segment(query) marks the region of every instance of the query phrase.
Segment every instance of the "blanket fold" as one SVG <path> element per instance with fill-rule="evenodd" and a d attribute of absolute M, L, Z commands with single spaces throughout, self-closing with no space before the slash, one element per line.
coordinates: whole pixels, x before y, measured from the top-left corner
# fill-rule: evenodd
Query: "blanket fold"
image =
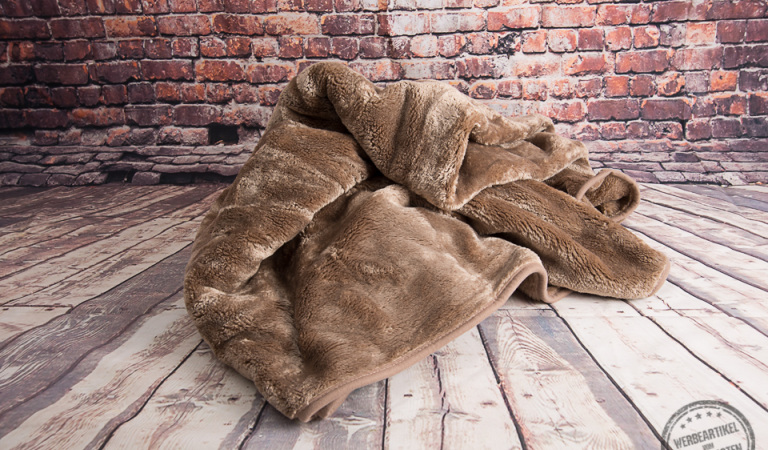
<path fill-rule="evenodd" d="M 234 181 L 216 200 L 202 222 L 185 275 L 184 288 L 187 309 L 216 356 L 253 381 L 263 397 L 286 416 L 306 420 L 331 414 L 352 390 L 399 372 L 473 327 L 503 304 L 516 288 L 539 300 L 553 302 L 573 291 L 629 299 L 647 297 L 662 285 L 668 270 L 667 260 L 619 224 L 639 203 L 638 187 L 628 176 L 609 170 L 593 173 L 584 144 L 556 135 L 551 120 L 540 115 L 506 118 L 442 83 L 402 81 L 381 89 L 341 63 L 318 63 L 304 70 L 287 85 L 254 152 Z"/>

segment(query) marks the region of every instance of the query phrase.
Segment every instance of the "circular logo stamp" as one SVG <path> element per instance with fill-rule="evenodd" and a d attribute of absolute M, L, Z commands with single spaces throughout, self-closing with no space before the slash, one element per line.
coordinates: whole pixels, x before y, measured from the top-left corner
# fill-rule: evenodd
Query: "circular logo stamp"
<path fill-rule="evenodd" d="M 697 401 L 680 408 L 668 421 L 663 431 L 663 448 L 675 450 L 680 449 L 711 450 L 755 450 L 754 430 L 744 416 L 733 407 L 725 403 L 717 401 Z"/>

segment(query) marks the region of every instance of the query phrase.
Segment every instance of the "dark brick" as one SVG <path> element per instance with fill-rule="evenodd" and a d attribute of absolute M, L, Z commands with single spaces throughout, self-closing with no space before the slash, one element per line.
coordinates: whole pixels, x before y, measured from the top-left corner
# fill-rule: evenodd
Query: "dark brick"
<path fill-rule="evenodd" d="M 169 39 L 156 38 L 156 39 L 145 40 L 143 43 L 144 54 L 147 58 L 156 59 L 169 59 L 173 56 L 171 44 L 171 40 Z"/>
<path fill-rule="evenodd" d="M 126 40 L 122 40 L 118 42 L 118 54 L 121 59 L 140 59 L 144 57 L 144 41 L 140 39 L 128 39 Z"/>
<path fill-rule="evenodd" d="M 768 19 L 759 19 L 757 20 L 751 20 L 747 22 L 746 29 L 746 42 L 764 42 L 768 41 Z"/>
<path fill-rule="evenodd" d="M 141 62 L 141 71 L 144 80 L 190 80 L 194 79 L 192 61 L 172 60 L 156 61 L 146 60 Z"/>
<path fill-rule="evenodd" d="M 140 76 L 139 64 L 134 61 L 127 61 L 123 62 L 94 63 L 90 67 L 90 76 L 94 81 L 103 83 L 118 84 L 131 80 L 138 80 Z"/>
<path fill-rule="evenodd" d="M 83 64 L 42 64 L 34 68 L 35 76 L 38 82 L 54 84 L 75 85 L 83 85 L 88 83 L 89 76 L 87 67 Z"/>
<path fill-rule="evenodd" d="M 220 33 L 224 33 L 244 35 L 261 35 L 265 33 L 259 16 L 250 15 L 217 14 L 213 16 L 213 27 L 215 32 Z"/>
<path fill-rule="evenodd" d="M 723 61 L 723 68 L 750 67 L 768 67 L 768 44 L 758 44 L 749 46 L 729 46 L 724 48 Z"/>
<path fill-rule="evenodd" d="M 649 99 L 642 101 L 641 106 L 642 118 L 648 120 L 681 119 L 685 120 L 691 118 L 691 106 L 683 99 Z"/>
<path fill-rule="evenodd" d="M 0 39 L 42 39 L 49 38 L 51 34 L 48 28 L 47 21 L 39 19 L 24 19 L 18 20 L 0 19 Z"/>
<path fill-rule="evenodd" d="M 335 37 L 331 39 L 331 54 L 342 59 L 353 59 L 357 56 L 358 50 L 358 40 L 354 38 L 342 37 Z"/>
<path fill-rule="evenodd" d="M 282 58 L 298 58 L 303 56 L 303 38 L 295 36 L 278 37 L 279 55 Z M 355 48 L 357 44 L 355 41 Z"/>
<path fill-rule="evenodd" d="M 162 16 L 157 18 L 157 24 L 159 32 L 164 35 L 185 36 L 207 35 L 211 33 L 210 18 L 206 15 L 182 15 L 180 16 Z"/>
<path fill-rule="evenodd" d="M 616 55 L 616 73 L 622 73 L 633 72 L 637 73 L 650 72 L 664 72 L 669 66 L 670 51 L 664 50 L 649 50 L 645 51 L 623 52 Z"/>
<path fill-rule="evenodd" d="M 180 105 L 175 107 L 174 108 L 174 118 L 173 123 L 177 125 L 188 126 L 202 126 L 221 121 L 222 113 L 221 108 L 208 105 Z"/>
<path fill-rule="evenodd" d="M 195 71 L 197 80 L 202 81 L 240 81 L 245 80 L 245 72 L 241 64 L 237 61 L 225 60 L 227 61 L 217 60 L 204 60 L 198 61 L 195 65 Z"/>
<path fill-rule="evenodd" d="M 72 111 L 71 115 L 73 123 L 77 126 L 84 127 L 92 126 L 103 127 L 113 125 L 121 125 L 125 123 L 126 118 L 122 108 L 101 107 L 94 109 L 79 108 Z"/>
<path fill-rule="evenodd" d="M 30 107 L 51 107 L 54 105 L 49 88 L 38 86 L 26 86 L 23 91 L 25 104 Z"/>
<path fill-rule="evenodd" d="M 174 38 L 171 45 L 173 57 L 197 57 L 199 49 L 198 42 L 196 38 Z"/>
<path fill-rule="evenodd" d="M 627 120 L 639 118 L 639 106 L 637 100 L 625 99 L 617 99 L 615 100 L 590 100 L 587 105 L 588 116 L 590 120 Z"/>
<path fill-rule="evenodd" d="M 210 83 L 206 85 L 206 100 L 210 103 L 226 103 L 234 98 L 234 94 L 232 89 L 229 85 L 221 83 Z"/>
<path fill-rule="evenodd" d="M 72 108 L 78 105 L 78 101 L 77 92 L 75 88 L 71 87 L 59 87 L 51 89 L 51 93 L 53 102 L 56 107 L 63 108 Z"/>
<path fill-rule="evenodd" d="M 712 131 L 712 135 L 714 138 L 733 137 L 742 137 L 742 128 L 740 120 L 736 119 L 714 119 L 711 121 Z"/>
<path fill-rule="evenodd" d="M 77 94 L 80 105 L 89 107 L 98 105 L 100 100 L 101 92 L 101 87 L 97 86 L 86 86 L 77 88 Z"/>
<path fill-rule="evenodd" d="M 746 30 L 746 21 L 721 21 L 717 23 L 717 32 L 718 42 L 725 43 L 738 43 L 743 42 Z"/>
<path fill-rule="evenodd" d="M 285 64 L 261 63 L 254 63 L 249 66 L 247 71 L 248 79 L 251 83 L 259 84 L 268 83 L 275 83 L 287 80 L 288 79 L 293 76 L 293 67 Z"/>
<path fill-rule="evenodd" d="M 34 110 L 28 110 L 24 111 L 24 121 L 27 126 L 38 128 L 52 129 L 65 127 L 69 124 L 69 120 L 65 111 L 54 109 L 36 109 Z"/>
<path fill-rule="evenodd" d="M 170 11 L 170 8 L 168 4 L 167 0 L 141 0 L 142 5 L 144 13 L 149 14 L 155 14 L 166 13 Z"/>
<path fill-rule="evenodd" d="M 762 92 L 757 92 L 755 93 L 751 93 L 749 97 L 749 115 L 764 115 L 768 114 L 768 93 Z"/>
<path fill-rule="evenodd" d="M 89 41 L 69 41 L 64 43 L 63 48 L 63 55 L 65 60 L 68 61 L 90 59 L 91 55 L 91 45 Z M 49 60 L 52 58 L 44 58 Z"/>
<path fill-rule="evenodd" d="M 33 70 L 31 65 L 17 65 L 13 64 L 4 67 L 0 72 L 0 84 L 5 85 L 11 85 L 24 84 L 31 81 L 33 78 Z"/>
<path fill-rule="evenodd" d="M 150 105 L 139 105 L 135 106 L 127 106 L 125 109 L 125 119 L 128 124 L 142 126 L 150 126 L 167 125 L 172 122 L 172 110 L 170 106 Z"/>
<path fill-rule="evenodd" d="M 140 17 L 109 17 L 104 19 L 104 26 L 109 37 L 126 37 L 149 36 L 156 36 L 157 30 L 154 17 L 142 16 Z"/>
<path fill-rule="evenodd" d="M 105 105 L 120 105 L 126 103 L 128 98 L 127 95 L 127 88 L 123 85 L 107 85 L 102 87 L 101 91 L 101 95 L 100 102 Z"/>
<path fill-rule="evenodd" d="M 321 28 L 323 34 L 334 35 L 353 35 L 372 34 L 375 30 L 375 19 L 373 14 L 335 14 L 333 15 L 325 15 L 321 17 Z"/>
<path fill-rule="evenodd" d="M 128 84 L 127 89 L 128 99 L 130 103 L 152 103 L 156 100 L 154 88 L 152 84 L 147 82 L 143 82 L 141 83 L 132 83 Z"/>
<path fill-rule="evenodd" d="M 317 38 L 308 38 L 304 39 L 304 55 L 307 57 L 327 57 L 330 53 L 330 39 L 326 37 L 319 37 Z M 360 46 L 360 53 L 363 57 L 363 45 L 361 41 Z"/>
<path fill-rule="evenodd" d="M 751 137 L 768 137 L 768 118 L 764 117 L 742 117 L 742 123 L 743 127 L 747 135 Z"/>
<path fill-rule="evenodd" d="M 717 0 L 712 2 L 711 6 L 706 14 L 706 19 L 710 20 L 733 19 L 742 19 L 763 17 L 766 12 L 767 5 L 764 1 L 754 0 L 743 0 L 739 1 L 729 0 Z"/>
<path fill-rule="evenodd" d="M 91 42 L 92 51 L 92 55 L 93 59 L 97 61 L 108 60 L 114 58 L 117 54 L 118 46 L 113 42 Z"/>
<path fill-rule="evenodd" d="M 0 88 L 0 105 L 5 106 L 16 107 L 20 107 L 24 105 L 24 92 L 22 88 L 18 87 L 9 87 L 5 88 Z"/>
<path fill-rule="evenodd" d="M 102 20 L 96 17 L 76 19 L 53 19 L 50 23 L 51 30 L 53 38 L 57 39 L 76 38 L 96 38 L 105 36 L 105 29 Z"/>

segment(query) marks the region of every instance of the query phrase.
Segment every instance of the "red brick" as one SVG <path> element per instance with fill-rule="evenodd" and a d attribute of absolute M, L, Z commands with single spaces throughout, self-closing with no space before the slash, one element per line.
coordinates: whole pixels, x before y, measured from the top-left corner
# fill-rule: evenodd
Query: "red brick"
<path fill-rule="evenodd" d="M 198 2 L 197 7 L 197 11 L 202 12 L 219 12 L 224 10 L 224 0 L 197 0 Z"/>
<path fill-rule="evenodd" d="M 632 35 L 630 27 L 619 27 L 606 30 L 605 41 L 606 47 L 610 50 L 615 51 L 629 49 L 632 44 Z"/>
<path fill-rule="evenodd" d="M 659 43 L 659 39 L 660 35 L 658 27 L 654 26 L 648 26 L 644 27 L 638 27 L 634 29 L 634 48 L 644 48 L 657 47 Z"/>
<path fill-rule="evenodd" d="M 449 12 L 434 12 L 430 14 L 430 28 L 433 33 L 450 33 L 460 31 L 479 31 L 484 29 L 486 25 L 485 19 L 482 12 L 467 11 L 459 13 Z"/>
<path fill-rule="evenodd" d="M 522 86 L 522 92 L 524 100 L 528 100 L 543 101 L 547 99 L 548 93 L 547 85 L 546 81 L 536 80 L 524 80 Z"/>
<path fill-rule="evenodd" d="M 676 72 L 669 72 L 658 77 L 656 81 L 657 91 L 659 95 L 666 96 L 671 96 L 680 93 L 685 85 L 685 77 Z"/>
<path fill-rule="evenodd" d="M 279 12 L 288 11 L 298 11 L 302 9 L 302 0 L 277 0 L 277 7 Z"/>
<path fill-rule="evenodd" d="M 562 78 L 560 79 L 556 79 L 550 80 L 549 85 L 549 91 L 551 96 L 558 98 L 573 98 L 575 93 L 574 89 L 574 85 L 570 79 L 566 78 Z"/>
<path fill-rule="evenodd" d="M 650 131 L 648 123 L 644 122 L 637 121 L 628 123 L 626 129 L 627 134 L 627 138 L 634 139 L 643 139 L 648 137 Z"/>
<path fill-rule="evenodd" d="M 79 108 L 72 110 L 71 115 L 72 121 L 74 125 L 82 127 L 87 126 L 94 126 L 103 127 L 113 125 L 121 125 L 125 123 L 125 116 L 122 108 L 101 107 L 94 109 Z"/>
<path fill-rule="evenodd" d="M 196 62 L 195 69 L 196 79 L 199 81 L 241 81 L 246 79 L 245 71 L 238 61 L 226 60 L 227 61 L 217 60 L 203 60 Z"/>
<path fill-rule="evenodd" d="M 78 101 L 76 91 L 76 89 L 71 87 L 60 87 L 51 89 L 52 98 L 55 106 L 62 108 L 72 108 L 78 105 Z"/>
<path fill-rule="evenodd" d="M 53 106 L 50 90 L 48 88 L 37 86 L 28 86 L 24 88 L 24 95 L 26 106 L 30 107 L 49 107 Z"/>
<path fill-rule="evenodd" d="M 429 57 L 437 55 L 437 37 L 432 35 L 424 35 L 420 36 L 416 36 L 412 39 L 410 47 L 414 57 Z"/>
<path fill-rule="evenodd" d="M 587 53 L 573 56 L 566 60 L 563 66 L 564 73 L 570 75 L 580 75 L 590 73 L 601 73 L 605 72 L 609 69 L 605 55 L 606 54 L 593 54 Z"/>
<path fill-rule="evenodd" d="M 498 95 L 503 97 L 522 98 L 522 83 L 518 80 L 505 80 L 499 82 L 497 86 L 497 91 Z"/>
<path fill-rule="evenodd" d="M 68 125 L 69 121 L 65 112 L 53 109 L 43 109 L 41 110 L 28 110 L 24 112 L 24 118 L 28 126 L 39 128 L 44 128 L 48 129 L 64 127 Z"/>
<path fill-rule="evenodd" d="M 224 41 L 217 37 L 208 36 L 200 38 L 199 44 L 201 56 L 213 58 L 226 56 L 226 45 Z"/>
<path fill-rule="evenodd" d="M 335 0 L 335 8 L 337 12 L 345 12 L 358 11 L 362 9 L 361 0 Z M 386 7 L 382 9 L 386 9 Z"/>
<path fill-rule="evenodd" d="M 64 59 L 67 61 L 90 59 L 91 55 L 91 46 L 90 41 L 68 41 L 64 43 L 63 49 Z M 49 60 L 52 58 L 44 58 Z"/>
<path fill-rule="evenodd" d="M 360 40 L 360 45 L 359 54 L 361 58 L 381 58 L 387 56 L 387 40 L 383 37 L 376 36 L 374 37 L 365 37 Z"/>
<path fill-rule="evenodd" d="M 616 73 L 622 73 L 633 72 L 637 73 L 650 72 L 664 72 L 669 66 L 670 50 L 645 50 L 647 51 L 624 52 L 616 54 Z"/>
<path fill-rule="evenodd" d="M 357 61 L 350 64 L 351 68 L 357 71 L 370 80 L 375 82 L 380 81 L 389 81 L 401 79 L 403 75 L 403 71 L 399 63 L 389 60 L 379 60 L 375 61 Z"/>
<path fill-rule="evenodd" d="M 305 7 L 307 11 L 320 12 L 329 12 L 333 11 L 333 0 L 305 0 Z"/>
<path fill-rule="evenodd" d="M 171 12 L 180 13 L 191 13 L 197 11 L 197 6 L 194 0 L 168 0 Z"/>
<path fill-rule="evenodd" d="M 466 42 L 465 36 L 461 34 L 455 34 L 451 35 L 447 35 L 439 36 L 437 44 L 438 52 L 441 56 L 448 57 L 456 56 L 460 54 Z"/>
<path fill-rule="evenodd" d="M 234 98 L 236 102 L 241 103 L 254 103 L 259 101 L 259 88 L 255 86 L 248 83 L 242 83 L 240 84 L 235 84 L 233 87 Z"/>
<path fill-rule="evenodd" d="M 51 34 L 48 28 L 47 21 L 38 19 L 26 19 L 18 20 L 0 19 L 0 39 L 40 39 L 49 38 Z"/>
<path fill-rule="evenodd" d="M 251 12 L 254 13 L 259 14 L 271 12 L 277 12 L 277 0 L 251 0 Z"/>
<path fill-rule="evenodd" d="M 672 58 L 671 63 L 673 67 L 679 70 L 705 70 L 720 67 L 723 51 L 721 47 L 713 47 L 711 48 L 687 48 L 678 50 Z"/>
<path fill-rule="evenodd" d="M 718 42 L 725 43 L 738 43 L 743 42 L 746 30 L 746 25 L 745 21 L 721 21 L 717 23 L 717 34 Z"/>
<path fill-rule="evenodd" d="M 712 129 L 712 137 L 717 138 L 732 137 L 734 138 L 743 136 L 743 132 L 740 120 L 736 119 L 715 119 L 711 121 Z"/>
<path fill-rule="evenodd" d="M 251 11 L 251 6 L 249 0 L 223 0 L 223 7 L 224 11 L 232 13 L 247 13 Z"/>
<path fill-rule="evenodd" d="M 766 9 L 768 6 L 764 1 L 756 0 L 743 0 L 739 1 L 725 0 L 716 0 L 711 3 L 711 6 L 706 13 L 706 19 L 742 19 L 763 17 L 766 13 Z"/>
<path fill-rule="evenodd" d="M 737 94 L 719 94 L 712 96 L 716 114 L 721 115 L 742 115 L 746 114 L 748 108 L 748 104 L 746 96 Z"/>
<path fill-rule="evenodd" d="M 155 83 L 155 94 L 158 101 L 172 103 L 177 103 L 181 101 L 180 89 L 178 84 L 174 83 L 163 82 Z"/>
<path fill-rule="evenodd" d="M 19 107 L 24 105 L 23 90 L 19 87 L 10 87 L 6 88 L 0 88 L 0 105 L 4 106 Z"/>
<path fill-rule="evenodd" d="M 182 84 L 180 87 L 180 93 L 181 101 L 185 103 L 195 103 L 203 101 L 205 98 L 205 89 L 204 85 L 200 84 Z"/>
<path fill-rule="evenodd" d="M 558 53 L 574 51 L 577 48 L 578 34 L 576 30 L 565 29 L 561 30 L 550 30 L 547 35 L 548 46 L 550 51 Z"/>
<path fill-rule="evenodd" d="M 635 119 L 639 117 L 639 109 L 637 100 L 627 99 L 616 99 L 614 100 L 590 100 L 587 104 L 588 115 L 590 120 L 624 120 Z"/>
<path fill-rule="evenodd" d="M 202 126 L 221 121 L 222 113 L 220 107 L 208 105 L 179 105 L 174 107 L 173 112 L 173 123 L 177 125 L 194 126 Z"/>
<path fill-rule="evenodd" d="M 134 61 L 126 61 L 122 62 L 117 62 L 97 63 L 90 66 L 90 78 L 97 82 L 116 84 L 120 84 L 130 80 L 136 80 L 140 78 L 139 64 Z"/>
<path fill-rule="evenodd" d="M 605 96 L 610 97 L 626 97 L 629 93 L 629 77 L 625 76 L 608 76 L 604 78 L 605 86 Z"/>
<path fill-rule="evenodd" d="M 87 8 L 86 4 L 84 0 L 59 0 L 58 4 L 61 12 L 61 15 L 66 16 L 70 16 L 85 15 L 87 12 Z"/>
<path fill-rule="evenodd" d="M 213 15 L 213 28 L 216 33 L 223 33 L 245 35 L 260 35 L 265 33 L 259 16 L 251 15 L 219 14 Z"/>
<path fill-rule="evenodd" d="M 10 60 L 14 62 L 29 61 L 37 59 L 34 49 L 35 45 L 31 42 L 12 42 L 9 47 Z M 8 56 L 7 54 L 5 60 Z"/>
<path fill-rule="evenodd" d="M 689 120 L 686 124 L 685 136 L 687 140 L 692 141 L 702 140 L 710 138 L 712 133 L 710 122 L 709 120 L 700 120 L 692 119 L 694 120 Z"/>
<path fill-rule="evenodd" d="M 304 39 L 304 55 L 307 57 L 327 57 L 330 53 L 330 39 L 326 37 L 320 37 L 318 38 L 308 38 Z"/>
<path fill-rule="evenodd" d="M 566 102 L 548 103 L 544 104 L 544 109 L 543 113 L 558 122 L 577 122 L 582 120 L 586 115 L 586 109 L 582 101 L 574 101 L 570 102 Z"/>
<path fill-rule="evenodd" d="M 172 55 L 175 57 L 197 57 L 199 53 L 199 49 L 198 42 L 196 38 L 185 38 L 176 38 L 172 40 L 171 49 L 172 47 Z"/>
<path fill-rule="evenodd" d="M 287 80 L 294 75 L 294 67 L 286 64 L 260 63 L 255 63 L 250 65 L 247 71 L 249 82 L 258 84 L 267 83 L 275 83 Z"/>
<path fill-rule="evenodd" d="M 524 53 L 544 53 L 547 49 L 546 40 L 547 42 L 547 32 L 544 30 L 534 31 L 524 32 L 522 36 L 522 46 L 521 48 Z"/>
<path fill-rule="evenodd" d="M 628 134 L 626 124 L 622 122 L 610 122 L 601 124 L 600 129 L 600 134 L 603 139 L 608 140 L 615 140 L 626 139 Z"/>
<path fill-rule="evenodd" d="M 98 86 L 87 86 L 83 87 L 77 87 L 77 93 L 80 106 L 95 106 L 99 103 L 101 92 L 101 88 Z"/>
<path fill-rule="evenodd" d="M 141 0 L 142 9 L 145 14 L 155 14 L 166 13 L 170 11 L 170 9 L 167 0 Z"/>
<path fill-rule="evenodd" d="M 161 16 L 157 18 L 157 24 L 159 32 L 164 35 L 183 36 L 188 36 L 207 35 L 211 33 L 211 29 L 209 16 L 205 15 L 181 15 L 179 16 Z"/>
<path fill-rule="evenodd" d="M 759 44 L 750 46 L 726 46 L 723 53 L 723 67 L 727 68 L 746 67 L 750 67 L 754 66 L 761 67 L 768 67 L 768 45 L 764 44 Z"/>
<path fill-rule="evenodd" d="M 489 31 L 494 31 L 504 29 L 512 29 L 535 28 L 540 25 L 541 8 L 537 6 L 534 7 L 528 6 L 526 7 L 517 7 L 496 11 L 488 11 L 487 21 L 487 27 Z"/>
<path fill-rule="evenodd" d="M 34 68 L 35 76 L 38 82 L 47 83 L 71 85 L 82 85 L 88 83 L 89 77 L 87 67 L 83 64 L 42 64 Z"/>
<path fill-rule="evenodd" d="M 691 116 L 691 108 L 688 102 L 683 99 L 646 99 L 641 102 L 641 106 L 642 118 L 648 120 L 679 119 L 689 119 Z"/>
<path fill-rule="evenodd" d="M 225 40 L 226 50 L 227 56 L 243 57 L 247 57 L 251 54 L 250 39 L 242 37 L 230 37 Z"/>
<path fill-rule="evenodd" d="M 156 36 L 157 30 L 154 17 L 141 16 L 143 17 L 109 17 L 104 19 L 104 26 L 109 37 L 126 37 L 149 36 Z"/>
<path fill-rule="evenodd" d="M 469 95 L 471 98 L 482 99 L 493 99 L 496 95 L 496 87 L 495 83 L 486 81 L 479 81 L 472 84 L 469 90 Z"/>
<path fill-rule="evenodd" d="M 542 16 L 541 23 L 543 27 L 550 27 L 554 28 L 565 27 L 589 27 L 595 25 L 596 15 L 596 6 L 547 6 L 542 9 Z"/>
<path fill-rule="evenodd" d="M 466 36 L 466 42 L 465 51 L 472 54 L 489 54 L 494 53 L 499 46 L 499 33 L 478 32 L 480 33 L 468 33 Z M 413 52 L 413 46 L 416 39 L 411 43 L 411 48 Z M 502 40 L 502 43 L 507 41 Z"/>
<path fill-rule="evenodd" d="M 623 5 L 608 4 L 604 5 L 599 5 L 597 8 L 596 25 L 620 25 L 629 23 L 632 13 L 635 8 L 633 5 Z"/>
<path fill-rule="evenodd" d="M 322 33 L 328 35 L 346 35 L 373 34 L 375 30 L 375 19 L 373 14 L 335 14 L 333 15 L 325 15 L 321 17 L 321 25 Z"/>
<path fill-rule="evenodd" d="M 691 3 L 687 1 L 667 1 L 665 2 L 661 2 L 655 3 L 651 19 L 651 22 L 665 22 L 684 21 L 688 19 L 689 11 Z"/>
<path fill-rule="evenodd" d="M 153 103 L 156 99 L 154 89 L 151 83 L 143 82 L 145 83 L 132 83 L 127 86 L 127 92 L 129 103 Z"/>
<path fill-rule="evenodd" d="M 234 93 L 232 89 L 228 84 L 220 83 L 210 83 L 206 85 L 206 98 L 207 102 L 212 103 L 226 103 L 234 98 Z"/>
<path fill-rule="evenodd" d="M 123 85 L 108 85 L 102 87 L 101 92 L 101 96 L 99 102 L 105 105 L 119 105 L 123 104 L 127 102 L 127 88 Z"/>
<path fill-rule="evenodd" d="M 712 22 L 688 22 L 686 30 L 686 36 L 685 40 L 687 45 L 701 45 L 714 44 L 716 37 L 716 23 Z"/>
<path fill-rule="evenodd" d="M 142 77 L 147 80 L 189 80 L 193 79 L 193 70 L 191 61 L 177 60 L 171 61 L 141 61 Z"/>
<path fill-rule="evenodd" d="M 750 115 L 764 115 L 768 114 L 768 93 L 762 92 L 758 93 L 751 93 L 749 96 L 749 111 Z"/>
<path fill-rule="evenodd" d="M 764 42 L 768 41 L 768 19 L 759 19 L 757 20 L 751 20 L 747 22 L 746 29 L 746 42 Z"/>
<path fill-rule="evenodd" d="M 604 47 L 603 29 L 578 29 L 578 50 L 602 50 Z"/>
<path fill-rule="evenodd" d="M 140 59 L 144 57 L 144 49 L 143 40 L 139 39 L 126 39 L 118 42 L 118 54 L 121 59 Z"/>
<path fill-rule="evenodd" d="M 91 18 L 75 19 L 55 19 L 51 20 L 50 25 L 53 38 L 59 39 L 66 38 L 84 38 L 105 37 L 105 31 L 103 23 L 100 18 L 92 17 Z"/>
<path fill-rule="evenodd" d="M 678 122 L 667 121 L 669 122 L 653 122 L 650 128 L 651 134 L 653 138 L 659 139 L 680 140 L 683 136 L 683 129 L 681 124 Z"/>
<path fill-rule="evenodd" d="M 258 100 L 260 105 L 271 106 L 276 105 L 280 94 L 282 89 L 272 86 L 260 86 L 258 92 Z"/>
<path fill-rule="evenodd" d="M 516 77 L 539 77 L 558 73 L 560 68 L 560 58 L 542 57 L 531 57 L 517 61 L 513 66 L 513 72 Z"/>
<path fill-rule="evenodd" d="M 736 90 L 738 78 L 738 71 L 712 71 L 710 75 L 710 81 L 711 91 L 717 92 L 718 91 L 732 91 Z"/>
<path fill-rule="evenodd" d="M 335 37 L 331 39 L 331 54 L 342 59 L 354 59 L 357 55 L 359 48 L 359 42 L 357 39 L 349 37 Z"/>
<path fill-rule="evenodd" d="M 316 16 L 311 14 L 301 13 L 286 13 L 273 16 L 269 16 L 264 19 L 264 28 L 267 33 L 273 35 L 282 35 L 297 34 L 301 35 L 308 34 L 320 34 L 321 30 Z"/>
<path fill-rule="evenodd" d="M 261 37 L 252 39 L 251 44 L 253 55 L 260 58 L 272 56 L 276 56 L 278 51 L 278 39 L 274 37 Z"/>
<path fill-rule="evenodd" d="M 576 95 L 579 97 L 586 97 L 590 98 L 599 96 L 602 90 L 602 78 L 593 78 L 591 79 L 585 79 L 577 81 L 576 90 Z"/>
<path fill-rule="evenodd" d="M 400 65 L 403 74 L 403 78 L 408 79 L 427 79 L 450 80 L 454 79 L 456 75 L 456 69 L 453 63 L 449 61 L 422 60 L 411 60 L 403 61 Z M 466 92 L 468 93 L 468 88 Z"/>
<path fill-rule="evenodd" d="M 0 84 L 9 85 L 20 84 L 24 84 L 32 80 L 33 76 L 32 65 L 7 65 L 0 72 Z"/>
<path fill-rule="evenodd" d="M 153 59 L 169 59 L 173 57 L 170 39 L 160 39 L 156 39 L 146 40 L 143 44 L 145 57 Z"/>

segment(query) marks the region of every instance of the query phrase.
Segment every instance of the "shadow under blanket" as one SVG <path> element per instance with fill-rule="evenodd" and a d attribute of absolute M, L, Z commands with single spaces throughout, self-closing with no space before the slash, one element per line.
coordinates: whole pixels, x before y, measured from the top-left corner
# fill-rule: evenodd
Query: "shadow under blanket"
<path fill-rule="evenodd" d="M 555 135 L 552 121 L 540 115 L 507 118 L 472 100 L 445 83 L 404 81 L 380 88 L 341 63 L 318 63 L 306 69 L 286 86 L 258 146 L 231 186 L 217 199 L 202 222 L 185 275 L 184 290 L 187 310 L 218 358 L 252 380 L 265 399 L 288 417 L 305 421 L 331 414 L 352 390 L 395 374 L 464 333 L 499 308 L 516 288 L 541 301 L 554 302 L 571 291 L 628 299 L 648 297 L 662 285 L 669 269 L 667 260 L 619 224 L 637 205 L 640 193 L 634 181 L 619 172 L 604 170 L 594 175 L 584 144 Z"/>

